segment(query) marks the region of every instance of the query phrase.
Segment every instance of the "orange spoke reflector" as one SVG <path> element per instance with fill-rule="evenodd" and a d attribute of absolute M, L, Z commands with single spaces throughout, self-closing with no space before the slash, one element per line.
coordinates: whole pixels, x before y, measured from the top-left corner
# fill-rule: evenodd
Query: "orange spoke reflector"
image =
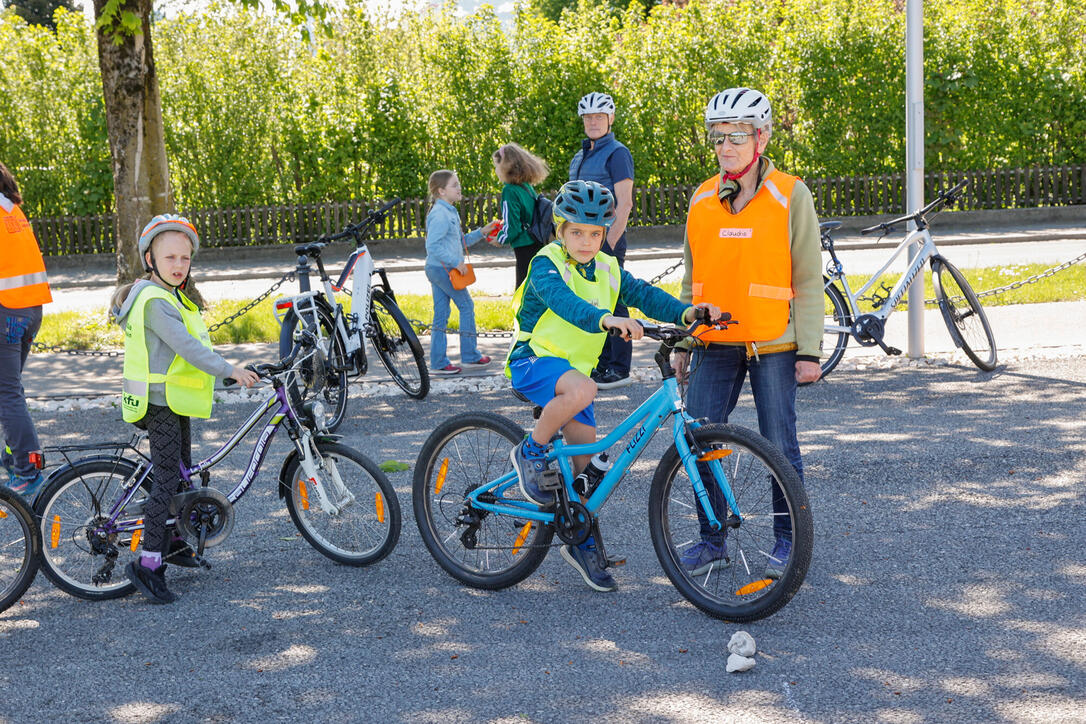
<path fill-rule="evenodd" d="M 133 534 L 130 545 L 130 549 L 134 552 L 138 550 L 139 544 L 141 537 L 142 532 L 139 528 L 133 532 Z M 137 521 L 137 525 L 143 525 L 143 520 L 141 519 Z"/>
<path fill-rule="evenodd" d="M 0 510 L 0 519 L 2 519 L 8 517 L 8 515 L 5 510 Z"/>
<path fill-rule="evenodd" d="M 532 527 L 532 523 L 529 521 L 521 528 L 515 540 L 512 554 L 516 556 L 526 541 Z"/>
<path fill-rule="evenodd" d="M 762 579 L 746 585 L 736 591 L 736 595 L 742 596 L 751 594 L 761 590 L 773 584 L 772 579 Z"/>
<path fill-rule="evenodd" d="M 375 503 L 378 521 L 384 524 L 385 520 L 385 511 L 382 494 L 379 490 L 375 495 Z"/>
<path fill-rule="evenodd" d="M 719 450 L 711 451 L 700 457 L 696 460 L 704 462 L 721 459 L 730 455 L 735 451 L 731 450 L 721 449 Z"/>
<path fill-rule="evenodd" d="M 60 516 L 55 514 L 51 528 L 51 547 L 55 549 L 58 547 L 59 543 L 61 529 L 60 522 Z"/>
<path fill-rule="evenodd" d="M 304 479 L 299 479 L 298 482 L 299 495 L 303 511 L 309 509 L 309 501 L 307 487 Z"/>
<path fill-rule="evenodd" d="M 438 472 L 435 484 L 435 495 L 440 494 L 446 479 L 449 463 L 449 459 L 444 457 Z"/>

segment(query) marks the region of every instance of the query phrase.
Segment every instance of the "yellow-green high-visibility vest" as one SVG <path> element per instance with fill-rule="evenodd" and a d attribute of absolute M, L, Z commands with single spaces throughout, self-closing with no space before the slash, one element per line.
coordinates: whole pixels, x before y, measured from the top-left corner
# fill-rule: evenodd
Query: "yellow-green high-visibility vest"
<path fill-rule="evenodd" d="M 605 342 L 605 332 L 588 332 L 567 321 L 550 309 L 546 310 L 530 332 L 521 330 L 516 319 L 522 304 L 525 286 L 531 274 L 531 264 L 527 276 L 514 295 L 515 342 L 527 341 L 535 354 L 540 357 L 558 357 L 568 360 L 574 368 L 587 376 L 596 364 Z M 576 269 L 576 262 L 569 258 L 561 242 L 555 242 L 547 245 L 537 253 L 532 262 L 542 256 L 551 260 L 562 275 L 563 280 L 577 296 L 603 310 L 613 313 L 619 297 L 621 274 L 617 259 L 600 252 L 595 256 L 595 281 L 586 280 Z M 507 356 L 506 375 L 511 376 Z"/>
<path fill-rule="evenodd" d="M 195 367 L 179 356 L 175 356 L 165 374 L 150 372 L 146 340 L 145 307 L 152 299 L 164 299 L 179 310 L 188 332 L 210 350 L 212 346 L 207 329 L 197 306 L 180 292 L 176 297 L 154 283 L 142 287 L 127 317 L 125 328 L 125 350 L 123 370 L 122 414 L 125 422 L 135 422 L 143 418 L 147 410 L 150 383 L 164 383 L 167 406 L 178 415 L 209 419 L 212 410 L 214 383 L 213 376 Z"/>

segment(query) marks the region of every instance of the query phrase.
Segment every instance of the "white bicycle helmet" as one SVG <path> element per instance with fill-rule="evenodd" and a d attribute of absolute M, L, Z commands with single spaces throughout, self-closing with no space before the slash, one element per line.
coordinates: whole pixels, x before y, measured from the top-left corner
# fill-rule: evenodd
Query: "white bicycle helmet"
<path fill-rule="evenodd" d="M 578 116 L 582 117 L 587 114 L 602 113 L 611 114 L 615 113 L 615 105 L 611 96 L 605 93 L 595 92 L 591 92 L 581 98 L 578 104 Z"/>
<path fill-rule="evenodd" d="M 162 214 L 154 216 L 143 229 L 138 242 L 138 249 L 141 257 L 148 251 L 155 237 L 161 233 L 168 231 L 175 231 L 183 233 L 189 240 L 193 248 L 193 253 L 199 250 L 200 240 L 195 228 L 189 220 L 184 217 L 174 214 Z"/>
<path fill-rule="evenodd" d="M 771 107 L 768 100 L 761 92 L 743 87 L 726 90 L 716 94 L 707 105 L 705 112 L 705 123 L 707 130 L 715 123 L 749 123 L 759 130 L 770 128 L 772 121 Z"/>

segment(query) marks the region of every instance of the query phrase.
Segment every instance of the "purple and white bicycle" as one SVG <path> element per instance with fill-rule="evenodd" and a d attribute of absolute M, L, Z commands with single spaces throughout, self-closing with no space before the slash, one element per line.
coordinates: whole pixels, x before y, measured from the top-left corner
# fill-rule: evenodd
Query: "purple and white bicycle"
<path fill-rule="evenodd" d="M 277 486 L 294 524 L 308 543 L 330 559 L 346 565 L 363 566 L 378 562 L 392 552 L 401 530 L 401 511 L 393 487 L 378 465 L 361 453 L 341 443 L 324 429 L 322 403 L 317 400 L 302 401 L 294 379 L 304 365 L 312 364 L 316 340 L 299 346 L 279 364 L 250 367 L 273 385 L 273 393 L 261 403 L 221 448 L 209 457 L 180 472 L 185 488 L 171 499 L 169 523 L 189 542 L 202 562 L 204 549 L 224 543 L 234 527 L 234 504 L 246 493 L 257 475 L 274 433 L 284 426 L 294 446 L 281 465 Z M 150 485 L 151 462 L 138 448 L 140 435 L 127 442 L 67 447 L 63 452 L 69 462 L 54 471 L 34 504 L 42 537 L 42 570 L 61 589 L 77 597 L 100 601 L 127 595 L 135 589 L 123 574 L 124 566 L 139 555 L 143 524 L 143 507 Z M 272 415 L 261 431 L 243 475 L 231 491 L 224 493 L 209 486 L 209 470 L 234 450 L 268 413 Z M 113 452 L 70 460 L 72 450 L 109 449 Z"/>

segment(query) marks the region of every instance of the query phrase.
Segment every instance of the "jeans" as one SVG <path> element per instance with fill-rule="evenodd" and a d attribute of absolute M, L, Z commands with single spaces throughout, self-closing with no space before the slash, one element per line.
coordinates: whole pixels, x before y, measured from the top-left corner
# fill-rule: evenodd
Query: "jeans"
<path fill-rule="evenodd" d="M 783 451 L 803 482 L 804 478 L 802 460 L 797 437 L 795 404 L 797 385 L 795 378 L 796 353 L 792 351 L 762 355 L 757 359 L 747 359 L 745 347 L 712 344 L 707 347 L 694 350 L 690 365 L 692 371 L 687 392 L 687 412 L 695 418 L 707 418 L 710 423 L 725 423 L 736 405 L 748 371 L 757 414 L 760 433 Z M 696 503 L 703 539 L 719 543 L 724 533 L 712 531 L 700 506 Z M 707 485 L 714 512 L 721 521 L 727 512 L 723 496 L 715 487 Z M 785 514 L 775 518 L 774 529 L 776 536 L 791 539 L 791 522 Z M 787 508 L 778 484 L 771 483 L 774 513 L 787 513 Z M 711 473 L 699 463 L 699 472 L 704 479 Z"/>
<path fill-rule="evenodd" d="M 0 305 L 0 424 L 6 445 L 12 452 L 2 451 L 2 464 L 21 477 L 31 478 L 37 475 L 37 468 L 30 463 L 28 453 L 42 449 L 27 407 L 21 375 L 33 341 L 41 325 L 42 317 L 42 306 L 13 310 Z"/>
<path fill-rule="evenodd" d="M 627 377 L 630 373 L 632 358 L 632 341 L 628 341 L 607 334 L 604 345 L 595 368 L 601 373 L 611 369 L 622 377 Z M 605 253 L 618 259 L 619 267 L 623 269 L 627 246 L 625 235 L 623 235 L 613 250 L 605 243 L 601 249 Z M 613 313 L 617 317 L 629 317 L 628 307 L 618 302 Z"/>
<path fill-rule="evenodd" d="M 482 356 L 478 350 L 475 324 L 474 305 L 467 288 L 459 290 L 453 290 L 447 271 L 443 268 L 426 265 L 425 270 L 426 276 L 431 283 L 433 300 L 433 317 L 430 356 L 432 369 L 440 369 L 451 365 L 447 352 L 446 328 L 450 313 L 450 300 L 455 303 L 460 314 L 459 332 L 460 336 L 460 355 L 462 363 L 470 364 L 478 361 Z"/>

